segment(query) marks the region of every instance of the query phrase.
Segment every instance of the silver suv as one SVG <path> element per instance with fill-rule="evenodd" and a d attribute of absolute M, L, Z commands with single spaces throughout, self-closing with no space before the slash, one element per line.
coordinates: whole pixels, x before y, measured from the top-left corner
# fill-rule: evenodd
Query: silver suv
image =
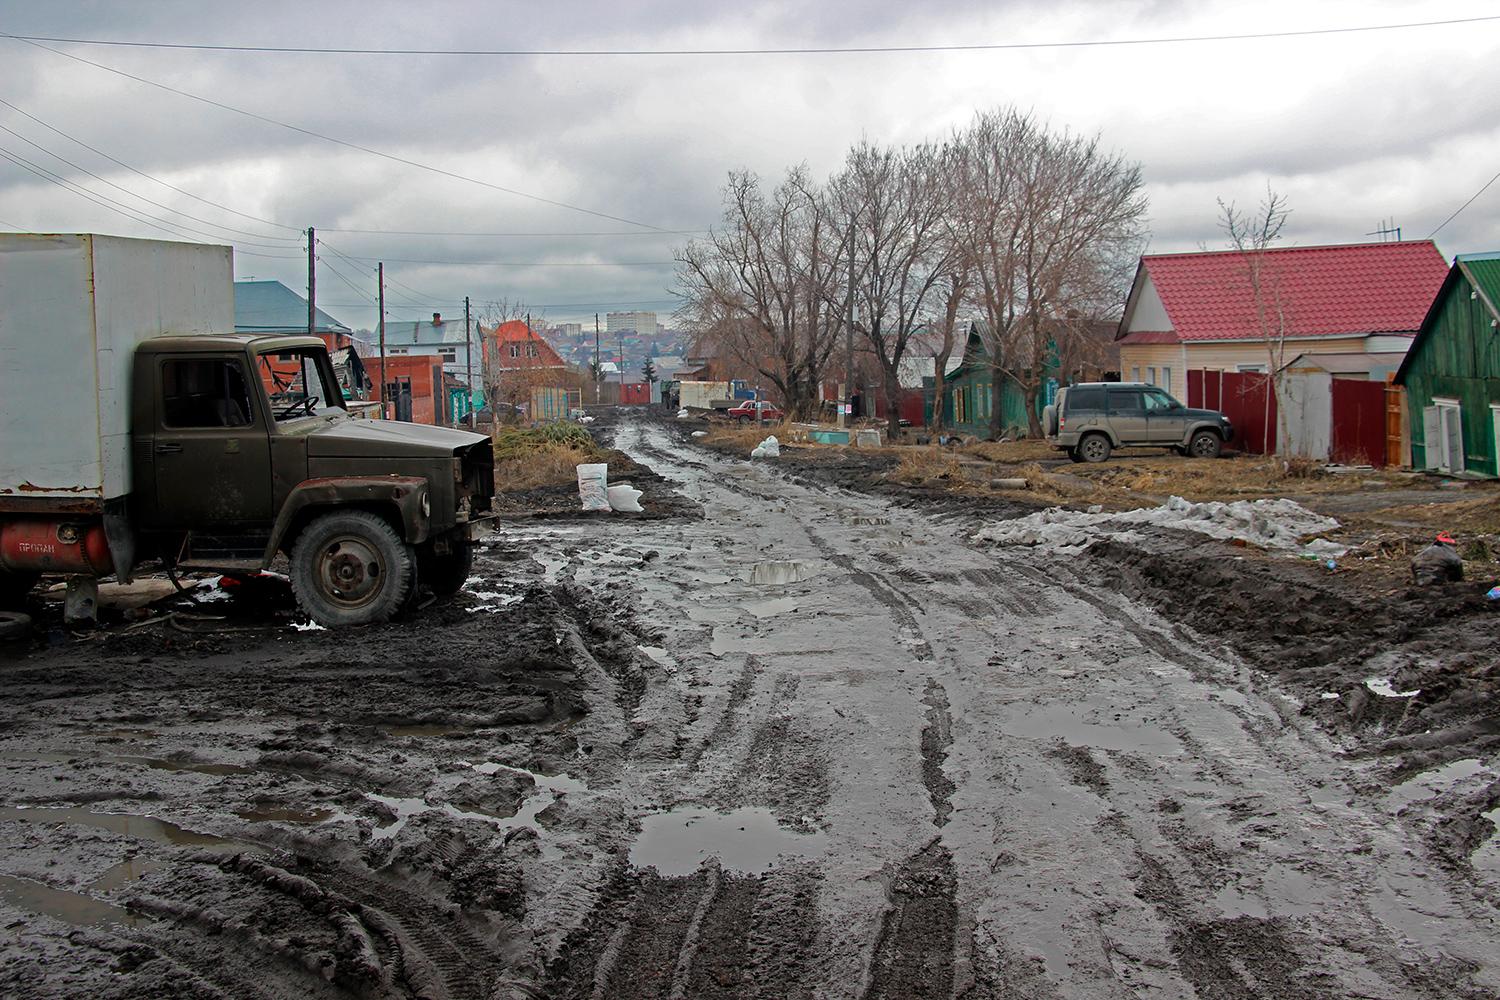
<path fill-rule="evenodd" d="M 1081 383 L 1059 389 L 1055 402 L 1044 410 L 1044 426 L 1048 439 L 1075 461 L 1106 462 L 1114 448 L 1138 446 L 1161 447 L 1194 457 L 1216 458 L 1233 433 L 1230 421 L 1219 411 L 1188 408 L 1159 387 L 1141 383 L 1095 383 Z"/>

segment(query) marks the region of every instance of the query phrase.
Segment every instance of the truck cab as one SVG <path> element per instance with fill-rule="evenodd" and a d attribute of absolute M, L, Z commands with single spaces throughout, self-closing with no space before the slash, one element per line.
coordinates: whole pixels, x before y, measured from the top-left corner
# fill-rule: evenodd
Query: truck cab
<path fill-rule="evenodd" d="M 196 335 L 152 338 L 138 345 L 133 369 L 131 452 L 133 490 L 129 513 L 141 549 L 175 567 L 210 570 L 264 568 L 281 552 L 290 558 L 293 587 L 305 610 L 323 624 L 348 624 L 389 618 L 420 582 L 441 594 L 457 590 L 468 575 L 473 532 L 487 513 L 494 486 L 489 438 L 469 431 L 352 418 L 322 340 L 305 336 Z"/>

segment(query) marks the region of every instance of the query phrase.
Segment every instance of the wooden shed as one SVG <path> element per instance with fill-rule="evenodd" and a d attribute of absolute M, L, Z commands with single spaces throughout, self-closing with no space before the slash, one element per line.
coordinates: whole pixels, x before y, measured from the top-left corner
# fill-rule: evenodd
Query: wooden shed
<path fill-rule="evenodd" d="M 946 377 L 943 425 L 959 433 L 987 439 L 992 435 L 995 381 L 1000 380 L 1000 414 L 999 425 L 1001 432 L 1014 431 L 1024 437 L 1029 427 L 1024 396 L 1019 386 L 993 369 L 978 322 L 971 324 L 960 365 Z"/>
<path fill-rule="evenodd" d="M 1458 255 L 1428 312 L 1395 380 L 1406 388 L 1413 466 L 1452 474 L 1469 473 L 1492 477 L 1500 475 L 1500 308 L 1500 252 Z"/>

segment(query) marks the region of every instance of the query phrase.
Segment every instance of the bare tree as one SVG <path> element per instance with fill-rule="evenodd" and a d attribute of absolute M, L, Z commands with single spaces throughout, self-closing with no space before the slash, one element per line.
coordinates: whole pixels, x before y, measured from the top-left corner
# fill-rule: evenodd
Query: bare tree
<path fill-rule="evenodd" d="M 946 150 L 928 144 L 898 150 L 862 142 L 850 150 L 843 169 L 829 184 L 829 214 L 848 228 L 838 242 L 855 261 L 852 291 L 858 314 L 853 329 L 865 339 L 880 369 L 890 438 L 899 439 L 900 370 L 914 336 L 929 323 L 939 287 L 952 268 L 955 246 L 948 237 L 949 182 Z M 828 287 L 830 308 L 836 309 L 846 290 Z"/>
<path fill-rule="evenodd" d="M 971 278 L 960 255 L 955 255 L 954 266 L 947 276 L 941 294 L 942 308 L 933 322 L 938 345 L 934 355 L 934 378 L 933 409 L 930 429 L 935 432 L 942 429 L 944 400 L 946 389 L 945 378 L 947 365 L 958 342 L 959 314 L 968 296 Z"/>
<path fill-rule="evenodd" d="M 529 406 L 533 390 L 546 379 L 539 362 L 541 351 L 536 345 L 523 345 L 519 357 L 502 356 L 502 349 L 495 336 L 500 326 L 508 322 L 527 322 L 531 310 L 521 301 L 505 298 L 490 301 L 478 308 L 477 323 L 482 351 L 482 377 L 487 404 L 494 419 L 515 418 L 523 406 Z M 531 319 L 539 323 L 544 322 L 543 317 L 539 314 Z M 500 404 L 508 404 L 508 410 L 502 415 Z"/>
<path fill-rule="evenodd" d="M 1273 263 L 1269 266 L 1267 252 L 1279 241 L 1290 210 L 1284 197 L 1272 189 L 1268 183 L 1265 199 L 1259 204 L 1254 214 L 1238 209 L 1235 204 L 1218 199 L 1220 227 L 1241 259 L 1241 277 L 1249 294 L 1250 315 L 1244 319 L 1260 338 L 1266 348 L 1268 390 L 1265 395 L 1264 426 L 1269 432 L 1273 397 L 1277 408 L 1277 445 L 1288 439 L 1285 377 L 1287 325 L 1279 274 Z M 1263 451 L 1273 453 L 1270 443 L 1263 440 Z"/>
<path fill-rule="evenodd" d="M 701 240 L 690 242 L 678 255 L 677 280 L 683 303 L 678 315 L 702 340 L 711 338 L 723 350 L 776 386 L 788 412 L 806 416 L 816 404 L 823 372 L 836 342 L 839 320 L 829 303 L 828 286 L 836 278 L 837 256 L 821 195 L 808 180 L 805 167 L 796 167 L 768 195 L 755 175 L 746 171 L 732 172 L 724 191 L 724 212 L 721 225 Z"/>
<path fill-rule="evenodd" d="M 1007 380 L 1018 387 L 1025 401 L 1030 434 L 1042 434 L 1036 401 L 1045 380 L 1080 331 L 1066 321 L 1071 314 L 1094 315 L 1104 289 L 1121 287 L 1143 243 L 1146 202 L 1139 166 L 1100 149 L 1099 138 L 1052 132 L 1028 116 L 1011 109 L 979 114 L 961 141 L 963 153 L 956 226 L 975 279 L 975 302 L 986 322 L 984 334 L 994 376 L 991 433 L 1000 434 L 1002 387 Z"/>

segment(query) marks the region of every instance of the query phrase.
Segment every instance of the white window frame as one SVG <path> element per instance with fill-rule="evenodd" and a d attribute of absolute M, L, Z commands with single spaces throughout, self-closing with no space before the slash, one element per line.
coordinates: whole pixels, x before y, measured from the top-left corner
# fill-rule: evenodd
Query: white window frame
<path fill-rule="evenodd" d="M 1141 370 L 1139 366 L 1133 366 L 1131 370 L 1132 375 L 1130 381 L 1138 384 L 1141 380 L 1140 374 Z"/>
<path fill-rule="evenodd" d="M 1165 391 L 1170 394 L 1172 390 L 1172 370 L 1170 366 L 1164 366 L 1162 369 L 1162 377 L 1161 388 Z"/>
<path fill-rule="evenodd" d="M 1266 364 L 1242 364 L 1236 366 L 1237 373 L 1266 373 Z"/>
<path fill-rule="evenodd" d="M 1154 365 L 1147 368 L 1147 384 L 1154 386 L 1157 384 L 1157 369 Z"/>

